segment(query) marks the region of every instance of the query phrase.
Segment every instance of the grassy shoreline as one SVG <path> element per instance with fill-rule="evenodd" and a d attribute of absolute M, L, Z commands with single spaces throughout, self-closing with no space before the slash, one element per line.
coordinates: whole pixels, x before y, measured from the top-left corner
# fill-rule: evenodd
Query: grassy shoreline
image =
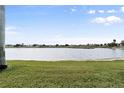
<path fill-rule="evenodd" d="M 97 88 L 102 87 L 124 87 L 124 62 L 123 60 L 109 61 L 57 61 L 53 62 L 49 61 L 24 61 L 15 60 L 11 61 L 7 61 L 8 63 L 8 68 L 4 71 L 0 72 L 0 87 L 8 87 L 31 88 L 31 87 L 36 88 L 60 88 L 76 88 L 76 87 L 80 88 L 97 87 Z"/>

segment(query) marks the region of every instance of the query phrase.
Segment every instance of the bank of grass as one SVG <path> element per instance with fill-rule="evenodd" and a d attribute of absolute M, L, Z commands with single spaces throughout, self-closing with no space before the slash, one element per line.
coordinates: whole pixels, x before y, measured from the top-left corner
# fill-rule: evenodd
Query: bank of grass
<path fill-rule="evenodd" d="M 68 88 L 75 88 L 75 87 L 79 88 L 81 87 L 82 88 L 87 87 L 85 88 L 92 87 L 98 87 L 96 88 L 103 87 L 124 87 L 124 61 L 106 61 L 102 62 L 98 61 L 87 61 L 89 62 L 81 61 L 76 61 L 50 62 L 31 61 L 8 61 L 8 66 L 10 67 L 4 71 L 0 72 L 0 87 L 18 87 L 25 88 L 29 87 L 38 88 L 44 88 L 42 87 L 49 88 L 63 88 L 61 87 Z"/>

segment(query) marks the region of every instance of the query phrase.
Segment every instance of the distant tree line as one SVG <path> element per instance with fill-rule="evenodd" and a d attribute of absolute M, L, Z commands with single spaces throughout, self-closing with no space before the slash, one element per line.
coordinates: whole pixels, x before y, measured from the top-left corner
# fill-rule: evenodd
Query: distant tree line
<path fill-rule="evenodd" d="M 117 47 L 124 46 L 124 41 L 123 41 L 120 43 L 116 43 L 116 39 L 112 39 L 114 40 L 110 43 L 100 44 L 89 44 L 83 45 L 85 44 L 73 45 L 66 44 L 62 45 L 58 44 L 53 45 L 39 44 L 25 45 L 24 43 L 20 44 L 16 44 L 14 45 L 10 44 L 6 45 L 6 48 L 24 48 L 22 47 L 27 48 L 108 48 Z"/>

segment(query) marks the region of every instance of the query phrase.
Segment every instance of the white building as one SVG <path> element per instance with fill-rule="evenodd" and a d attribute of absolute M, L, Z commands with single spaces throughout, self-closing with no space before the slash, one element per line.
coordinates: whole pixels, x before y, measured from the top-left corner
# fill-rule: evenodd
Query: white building
<path fill-rule="evenodd" d="M 124 47 L 124 40 L 122 40 L 120 44 L 120 47 Z"/>

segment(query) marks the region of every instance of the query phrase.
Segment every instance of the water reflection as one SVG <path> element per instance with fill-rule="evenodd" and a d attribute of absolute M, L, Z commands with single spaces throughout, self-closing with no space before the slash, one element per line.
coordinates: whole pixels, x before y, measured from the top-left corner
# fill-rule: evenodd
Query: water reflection
<path fill-rule="evenodd" d="M 104 48 L 88 49 L 80 49 L 64 48 L 7 48 L 6 51 L 6 56 L 7 60 L 43 60 L 47 61 L 52 60 L 52 61 L 57 60 L 86 60 L 97 59 L 114 58 L 123 58 L 124 56 L 124 50 L 120 49 L 110 49 Z"/>

